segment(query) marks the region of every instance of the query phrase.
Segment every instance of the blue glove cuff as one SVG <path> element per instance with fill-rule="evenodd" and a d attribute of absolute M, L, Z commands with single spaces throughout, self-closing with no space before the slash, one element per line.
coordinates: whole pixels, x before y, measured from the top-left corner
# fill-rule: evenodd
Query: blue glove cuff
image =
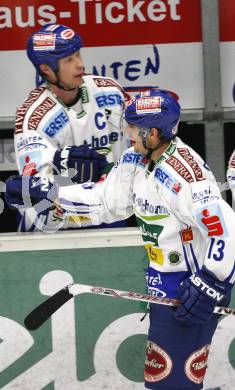
<path fill-rule="evenodd" d="M 220 303 L 224 300 L 226 296 L 230 294 L 232 287 L 229 283 L 220 281 L 208 270 L 204 268 L 198 273 L 191 275 L 189 279 L 191 284 L 199 291 L 206 296 L 211 299 L 215 301 L 219 304 Z"/>

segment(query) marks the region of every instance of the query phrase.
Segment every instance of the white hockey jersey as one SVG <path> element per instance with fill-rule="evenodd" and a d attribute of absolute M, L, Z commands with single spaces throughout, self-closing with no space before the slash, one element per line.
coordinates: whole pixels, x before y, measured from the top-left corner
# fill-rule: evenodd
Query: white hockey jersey
<path fill-rule="evenodd" d="M 233 196 L 233 200 L 235 203 L 235 149 L 230 157 L 227 172 L 227 180 Z"/>
<path fill-rule="evenodd" d="M 86 221 L 90 220 L 94 225 L 103 222 L 111 222 L 135 214 L 147 253 L 149 261 L 148 274 L 148 283 L 149 293 L 159 296 L 176 297 L 179 285 L 183 278 L 201 269 L 203 264 L 216 275 L 219 280 L 234 283 L 235 277 L 235 242 L 234 238 L 235 224 L 235 215 L 232 209 L 222 198 L 214 177 L 205 163 L 198 154 L 177 137 L 169 146 L 163 155 L 157 160 L 153 170 L 148 172 L 148 162 L 142 154 L 135 153 L 133 148 L 128 149 L 111 171 L 104 183 L 89 185 L 78 185 L 60 188 L 59 193 L 60 206 L 68 213 L 76 213 Z"/>
<path fill-rule="evenodd" d="M 80 99 L 71 107 L 66 106 L 48 87 L 44 86 L 33 90 L 25 102 L 17 110 L 15 125 L 15 135 L 14 139 L 17 165 L 21 175 L 29 175 L 33 174 L 47 176 L 52 174 L 52 163 L 55 151 L 66 146 L 86 144 L 98 148 L 104 148 L 107 152 L 106 156 L 109 163 L 115 163 L 127 147 L 125 136 L 121 129 L 120 123 L 124 105 L 124 95 L 121 86 L 115 81 L 107 77 L 101 77 L 93 75 L 87 75 L 83 77 L 84 82 L 80 89 Z M 19 230 L 28 231 L 43 229 L 44 224 L 49 225 L 58 224 L 59 215 L 55 216 L 54 210 L 39 220 L 33 209 L 29 209 L 23 212 Z M 70 216 L 69 221 L 63 221 L 63 228 L 77 226 L 75 219 Z"/>

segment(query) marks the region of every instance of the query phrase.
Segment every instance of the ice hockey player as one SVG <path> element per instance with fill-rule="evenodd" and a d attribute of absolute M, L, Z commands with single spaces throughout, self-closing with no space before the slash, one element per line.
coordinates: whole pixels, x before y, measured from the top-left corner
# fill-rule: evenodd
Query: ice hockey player
<path fill-rule="evenodd" d="M 131 99 L 125 111 L 125 119 L 127 123 L 127 130 L 135 145 L 128 149 L 113 168 L 104 182 L 88 186 L 78 185 L 59 188 L 49 181 L 42 183 L 41 178 L 30 178 L 26 186 L 25 178 L 20 176 L 10 179 L 6 186 L 6 197 L 9 204 L 24 207 L 23 195 L 34 204 L 40 201 L 49 203 L 56 201 L 68 214 L 73 213 L 90 217 L 94 224 L 116 221 L 135 213 L 148 257 L 147 285 L 149 293 L 161 297 L 178 298 L 181 302 L 177 308 L 162 305 L 150 304 L 150 318 L 144 374 L 146 388 L 157 390 L 195 390 L 202 389 L 211 342 L 218 323 L 218 315 L 213 313 L 215 306 L 225 306 L 229 304 L 231 291 L 235 278 L 235 242 L 234 238 L 235 224 L 235 215 L 232 209 L 222 198 L 214 176 L 204 161 L 195 151 L 176 136 L 180 113 L 180 107 L 175 94 L 165 90 L 158 89 L 144 92 Z"/>

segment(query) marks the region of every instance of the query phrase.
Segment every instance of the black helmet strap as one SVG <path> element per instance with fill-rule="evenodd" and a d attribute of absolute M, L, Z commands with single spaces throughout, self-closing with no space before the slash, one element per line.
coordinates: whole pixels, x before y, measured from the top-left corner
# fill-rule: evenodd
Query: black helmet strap
<path fill-rule="evenodd" d="M 55 85 L 59 88 L 65 91 L 73 91 L 77 89 L 77 87 L 73 88 L 66 88 L 60 83 L 60 79 L 58 75 L 58 69 L 56 69 L 55 71 L 54 69 L 55 76 L 56 74 L 57 81 L 55 82 L 48 81 L 52 84 Z"/>

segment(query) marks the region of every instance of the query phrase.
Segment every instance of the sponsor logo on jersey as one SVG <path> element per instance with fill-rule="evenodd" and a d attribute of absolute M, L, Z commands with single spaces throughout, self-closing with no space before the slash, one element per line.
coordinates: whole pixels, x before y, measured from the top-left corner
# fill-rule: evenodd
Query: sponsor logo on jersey
<path fill-rule="evenodd" d="M 204 231 L 206 231 L 209 237 L 215 236 L 226 237 L 228 236 L 228 232 L 227 230 L 225 221 L 219 204 L 217 203 L 213 203 L 215 204 L 208 204 L 207 207 L 203 207 L 199 209 L 197 209 L 197 212 L 196 217 L 199 224 Z"/>
<path fill-rule="evenodd" d="M 42 137 L 41 137 L 37 135 L 36 136 L 22 137 L 19 138 L 21 139 L 17 142 L 16 146 L 16 150 L 19 152 L 23 150 L 25 151 L 39 149 L 44 149 L 48 147 L 40 141 L 42 141 Z"/>
<path fill-rule="evenodd" d="M 111 132 L 110 134 L 106 134 L 99 137 L 92 136 L 91 138 L 91 142 L 89 143 L 85 140 L 83 143 L 94 148 L 103 147 L 108 147 L 106 146 L 112 144 L 117 141 L 118 141 L 119 137 L 119 133 L 117 132 Z"/>
<path fill-rule="evenodd" d="M 215 201 L 213 200 L 217 200 L 220 198 L 219 195 L 215 194 L 213 194 L 213 191 L 209 185 L 208 187 L 202 190 L 203 191 L 193 192 L 192 195 L 193 203 L 195 203 L 199 202 L 200 204 L 204 204 L 208 202 Z"/>
<path fill-rule="evenodd" d="M 138 165 L 141 160 L 143 156 L 144 155 L 133 152 L 127 152 L 123 155 L 122 162 L 123 163 L 125 163 Z"/>
<path fill-rule="evenodd" d="M 121 106 L 123 102 L 122 96 L 117 92 L 115 91 L 109 91 L 111 92 L 106 92 L 100 93 L 95 95 L 95 97 L 98 107 L 102 107 L 117 106 Z"/>
<path fill-rule="evenodd" d="M 29 152 L 25 157 L 25 155 L 19 158 L 19 165 L 20 165 L 19 169 L 21 174 L 25 176 L 33 175 L 39 172 L 39 168 L 41 164 L 41 159 L 42 155 L 40 151 L 32 151 L 34 152 Z"/>
<path fill-rule="evenodd" d="M 172 156 L 170 156 L 166 161 L 181 177 L 188 182 L 193 182 L 194 180 L 191 174 L 188 169 L 184 166 L 182 162 L 177 159 L 176 157 Z"/>
<path fill-rule="evenodd" d="M 164 263 L 164 257 L 162 249 L 154 246 L 155 245 L 150 244 L 146 244 L 145 247 L 149 261 L 162 266 Z"/>
<path fill-rule="evenodd" d="M 15 122 L 15 134 L 17 134 L 23 132 L 23 124 L 25 116 L 27 112 L 32 105 L 40 96 L 45 90 L 45 88 L 37 88 L 39 89 L 34 89 L 30 94 L 28 98 L 23 104 L 24 105 L 20 106 L 18 110 L 17 110 Z"/>
<path fill-rule="evenodd" d="M 86 86 L 85 85 L 80 88 L 81 98 L 83 104 L 85 103 L 89 103 L 89 96 L 88 91 Z"/>
<path fill-rule="evenodd" d="M 161 217 L 166 217 L 170 216 L 170 214 L 169 210 L 165 207 L 161 205 L 157 205 L 151 204 L 148 200 L 141 197 L 137 197 L 136 193 L 134 193 L 133 196 L 133 201 L 134 205 L 138 206 L 138 209 L 145 214 L 152 214 L 157 215 L 155 216 L 161 215 Z M 144 215 L 145 216 L 140 215 L 140 217 L 143 217 L 143 219 L 147 219 L 148 217 Z M 151 220 L 153 220 L 152 216 L 151 218 L 150 216 Z M 160 218 L 155 218 L 158 219 Z"/>
<path fill-rule="evenodd" d="M 158 243 L 158 240 L 159 236 L 163 229 L 163 227 L 159 226 L 153 226 L 145 224 L 141 219 L 137 218 L 137 222 L 140 230 L 143 237 L 143 240 L 147 242 L 153 242 L 157 247 Z"/>
<path fill-rule="evenodd" d="M 67 116 L 63 110 L 61 109 L 52 117 L 51 117 L 49 122 L 44 126 L 43 130 L 48 136 L 53 138 L 61 129 L 65 127 L 65 126 L 69 121 L 68 117 Z"/>
<path fill-rule="evenodd" d="M 56 35 L 52 33 L 38 33 L 34 35 L 33 40 L 33 50 L 37 51 L 44 50 L 54 50 L 55 48 L 55 43 Z"/>
<path fill-rule="evenodd" d="M 152 97 L 144 97 L 136 99 L 136 113 L 139 114 L 149 113 L 156 112 L 161 112 L 161 97 L 159 96 L 156 96 Z"/>
<path fill-rule="evenodd" d="M 206 345 L 201 348 L 201 349 L 196 351 L 191 354 L 185 363 L 185 372 L 187 376 L 193 383 L 200 384 L 203 382 L 206 373 L 208 357 L 209 353 L 210 345 Z"/>
<path fill-rule="evenodd" d="M 97 78 L 93 78 L 93 79 L 95 83 L 98 87 L 112 87 L 114 86 L 117 87 L 120 91 L 121 89 L 120 85 L 113 80 L 114 79 L 99 77 L 95 77 Z"/>
<path fill-rule="evenodd" d="M 153 275 L 146 275 L 146 281 L 148 286 L 152 288 L 153 287 L 157 286 L 162 285 L 162 281 L 161 274 L 158 272 Z"/>
<path fill-rule="evenodd" d="M 195 175 L 196 181 L 198 181 L 205 180 L 205 178 L 203 176 L 202 170 L 196 161 L 187 148 L 177 148 L 177 150 L 182 157 L 189 165 L 192 169 Z"/>
<path fill-rule="evenodd" d="M 183 230 L 182 229 L 181 233 L 182 241 L 185 242 L 183 243 L 188 242 L 193 240 L 193 232 L 191 227 L 188 228 Z"/>
<path fill-rule="evenodd" d="M 173 265 L 178 265 L 181 261 L 182 260 L 182 256 L 180 252 L 176 251 L 172 251 L 168 253 L 168 259 L 170 264 Z"/>
<path fill-rule="evenodd" d="M 148 294 L 153 296 L 156 297 L 162 298 L 166 297 L 166 293 L 158 288 L 156 287 L 148 287 Z"/>
<path fill-rule="evenodd" d="M 223 229 L 222 224 L 218 215 L 210 215 L 210 211 L 208 209 L 204 209 L 202 212 L 203 217 L 201 219 L 202 223 L 207 227 L 208 231 L 208 236 L 221 235 L 224 233 Z"/>
<path fill-rule="evenodd" d="M 150 382 L 156 382 L 161 380 L 165 378 L 171 373 L 173 365 L 170 357 L 167 353 L 166 351 L 165 351 L 152 341 L 147 341 L 146 356 L 144 373 L 144 377 L 145 381 Z"/>
<path fill-rule="evenodd" d="M 28 129 L 31 130 L 36 130 L 38 126 L 38 125 L 42 119 L 56 104 L 50 97 L 48 97 L 43 100 L 43 101 L 33 112 L 30 117 L 28 123 Z"/>
<path fill-rule="evenodd" d="M 178 194 L 182 187 L 181 183 L 178 182 L 173 176 L 168 173 L 166 169 L 163 170 L 162 168 L 158 167 L 157 167 L 154 175 L 159 182 L 161 183 L 172 192 L 175 194 Z"/>

